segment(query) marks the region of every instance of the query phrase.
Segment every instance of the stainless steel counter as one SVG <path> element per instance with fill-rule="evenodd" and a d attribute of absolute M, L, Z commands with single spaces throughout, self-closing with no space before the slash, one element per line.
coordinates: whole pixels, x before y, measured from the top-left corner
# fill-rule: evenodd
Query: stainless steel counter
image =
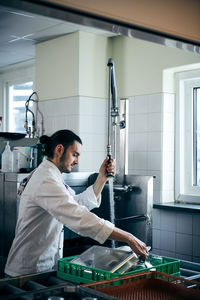
<path fill-rule="evenodd" d="M 27 176 L 27 174 L 7 173 L 0 173 L 0 246 L 1 244 L 0 251 L 0 275 L 2 278 L 4 267 L 8 254 L 10 248 L 14 237 L 16 224 L 18 213 L 19 199 L 17 195 L 17 191 L 19 184 L 23 178 Z"/>

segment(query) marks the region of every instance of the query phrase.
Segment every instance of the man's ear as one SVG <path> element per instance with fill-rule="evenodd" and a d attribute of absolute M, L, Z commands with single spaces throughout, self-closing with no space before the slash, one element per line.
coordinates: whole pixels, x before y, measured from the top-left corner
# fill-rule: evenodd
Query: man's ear
<path fill-rule="evenodd" d="M 59 158 L 63 155 L 64 151 L 64 148 L 62 144 L 58 144 L 55 149 L 55 153 Z"/>

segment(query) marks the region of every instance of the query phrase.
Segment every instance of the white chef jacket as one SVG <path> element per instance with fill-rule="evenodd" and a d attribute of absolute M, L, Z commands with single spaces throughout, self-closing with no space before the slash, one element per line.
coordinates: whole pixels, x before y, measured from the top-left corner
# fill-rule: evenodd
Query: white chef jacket
<path fill-rule="evenodd" d="M 101 243 L 107 239 L 113 231 L 114 225 L 108 221 L 100 218 L 88 210 L 90 210 L 100 205 L 101 199 L 97 200 L 92 186 L 82 193 L 77 195 L 69 188 L 65 187 L 61 173 L 57 167 L 51 161 L 44 160 L 33 174 L 23 192 L 20 200 L 19 213 L 16 229 L 15 237 L 12 244 L 8 257 L 5 269 L 5 273 L 11 276 L 18 276 L 33 273 L 48 271 L 56 269 L 57 260 L 62 257 L 63 243 L 63 224 L 73 231 L 80 235 L 89 237 Z"/>

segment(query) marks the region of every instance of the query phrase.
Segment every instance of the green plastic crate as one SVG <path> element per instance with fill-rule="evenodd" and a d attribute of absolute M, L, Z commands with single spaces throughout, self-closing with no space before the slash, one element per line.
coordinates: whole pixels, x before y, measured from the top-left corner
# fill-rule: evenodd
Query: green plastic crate
<path fill-rule="evenodd" d="M 71 256 L 64 258 L 58 260 L 58 264 L 57 277 L 76 283 L 80 284 L 81 283 L 90 283 L 98 281 L 116 278 L 127 275 L 130 275 L 146 271 L 153 270 L 151 269 L 161 272 L 177 276 L 180 276 L 180 261 L 176 259 L 166 257 L 162 257 L 162 263 L 159 263 L 150 268 L 142 268 L 138 270 L 133 271 L 122 274 L 116 272 L 114 273 L 107 271 L 79 265 L 70 261 L 78 256 Z M 150 254 L 148 259 L 151 263 L 151 260 L 154 256 Z"/>

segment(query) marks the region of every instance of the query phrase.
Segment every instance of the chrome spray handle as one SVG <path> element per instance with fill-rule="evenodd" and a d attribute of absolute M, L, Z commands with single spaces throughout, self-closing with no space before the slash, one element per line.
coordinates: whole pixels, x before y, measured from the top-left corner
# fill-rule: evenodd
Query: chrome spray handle
<path fill-rule="evenodd" d="M 107 155 L 109 159 L 108 160 L 107 164 L 109 164 L 112 158 L 111 149 L 111 145 L 107 145 Z M 112 172 L 108 172 L 107 170 L 107 177 L 114 177 L 114 174 Z"/>

